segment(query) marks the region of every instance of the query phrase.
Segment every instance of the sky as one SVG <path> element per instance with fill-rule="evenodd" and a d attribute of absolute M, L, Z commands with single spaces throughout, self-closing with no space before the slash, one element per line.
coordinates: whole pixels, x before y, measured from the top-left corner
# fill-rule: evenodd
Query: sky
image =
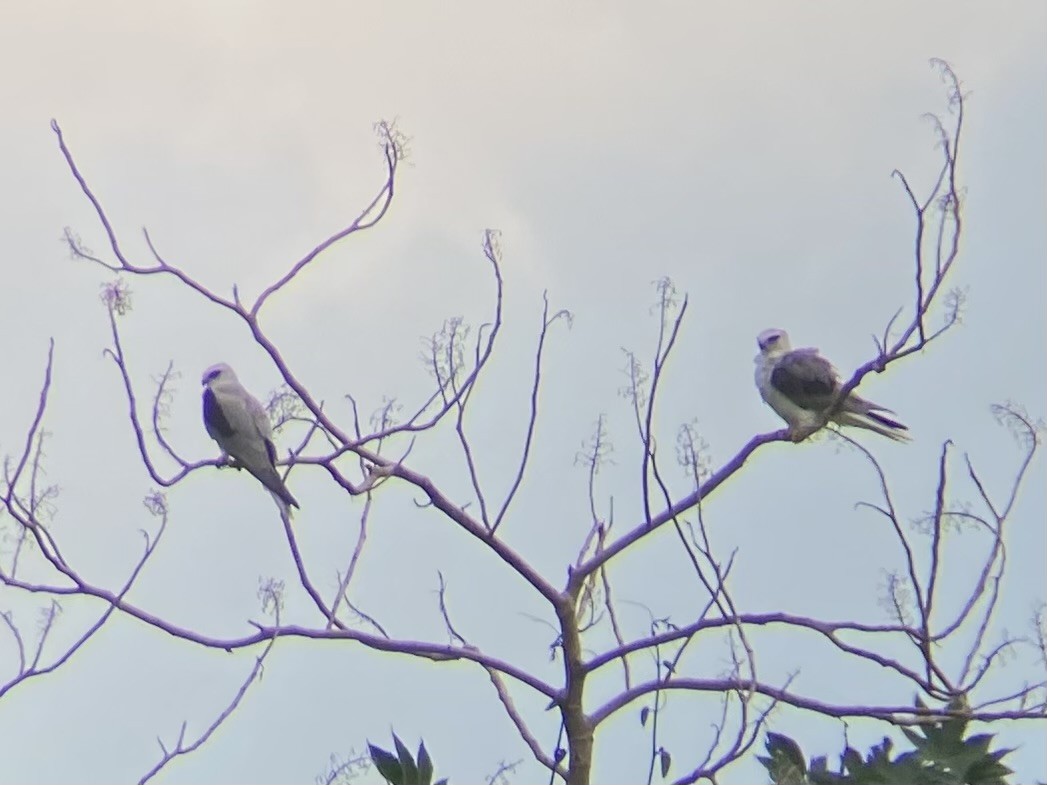
<path fill-rule="evenodd" d="M 290 367 L 344 424 L 350 393 L 368 414 L 389 397 L 416 406 L 433 384 L 418 355 L 446 318 L 460 316 L 475 329 L 492 315 L 493 281 L 480 249 L 484 229 L 499 229 L 506 289 L 503 334 L 468 420 L 482 479 L 494 497 L 507 491 L 522 443 L 543 294 L 575 318 L 550 329 L 533 461 L 504 537 L 558 587 L 588 530 L 587 476 L 575 458 L 603 414 L 615 452 L 599 475 L 598 502 L 625 528 L 640 520 L 640 451 L 623 387 L 624 347 L 649 362 L 657 336 L 655 280 L 668 276 L 690 305 L 666 375 L 656 423 L 661 443 L 671 444 L 679 424 L 694 420 L 717 467 L 755 434 L 781 426 L 751 385 L 756 333 L 771 325 L 788 329 L 797 344 L 818 346 L 845 374 L 872 356 L 871 338 L 912 295 L 912 214 L 892 170 L 901 169 L 921 191 L 940 162 L 927 112 L 945 112 L 945 88 L 928 59 L 947 59 L 970 92 L 960 165 L 966 224 L 952 283 L 966 293 L 963 323 L 925 351 L 862 383 L 862 393 L 893 408 L 915 435 L 909 446 L 858 436 L 881 460 L 907 521 L 931 509 L 941 443 L 953 440 L 956 501 L 974 498 L 962 457 L 968 455 L 996 498 L 1005 493 L 1022 451 L 990 415 L 990 404 L 1011 400 L 1045 416 L 1047 9 L 1041 2 L 805 3 L 555 2 L 358 3 L 192 2 L 164 5 L 60 1 L 9 7 L 0 30 L 0 171 L 6 260 L 0 324 L 7 360 L 0 454 L 17 456 L 36 407 L 50 338 L 55 342 L 54 382 L 46 422 L 46 480 L 59 488 L 51 527 L 66 557 L 90 582 L 117 588 L 156 524 L 140 503 L 153 487 L 136 454 L 99 289 L 114 276 L 70 256 L 60 238 L 67 225 L 101 255 L 106 237 L 63 161 L 49 123 L 54 117 L 133 261 L 150 262 L 143 226 L 166 258 L 221 295 L 255 296 L 314 245 L 349 222 L 383 182 L 373 123 L 390 119 L 411 139 L 392 207 L 380 225 L 335 247 L 268 305 L 262 323 Z M 238 711 L 198 752 L 171 763 L 158 783 L 303 782 L 323 773 L 330 755 L 388 741 L 391 727 L 409 742 L 423 736 L 444 776 L 475 782 L 518 759 L 513 783 L 543 778 L 479 668 L 374 653 L 355 643 L 280 641 Z M 215 653 L 118 615 L 65 665 L 0 697 L 4 782 L 137 781 L 183 725 L 198 734 L 230 700 L 260 652 Z M 876 500 L 877 480 L 860 454 L 825 440 L 763 447 L 703 511 L 718 553 L 736 556 L 731 587 L 742 610 L 885 622 L 883 576 L 900 564 L 884 522 L 855 502 Z M 391 482 L 378 493 L 352 599 L 402 638 L 446 641 L 434 594 L 442 571 L 454 620 L 473 642 L 555 681 L 548 608 L 486 551 L 432 511 L 417 510 L 409 488 Z M 243 636 L 259 618 L 259 580 L 286 581 L 285 622 L 319 623 L 298 583 L 273 503 L 249 477 L 199 471 L 169 492 L 170 526 L 130 600 L 171 621 L 212 636 Z M 168 437 L 193 460 L 218 454 L 201 425 L 197 381 L 204 367 L 226 360 L 261 398 L 281 383 L 276 370 L 242 325 L 166 277 L 128 278 L 134 309 L 119 322 L 134 383 L 146 399 L 169 362 L 180 374 L 170 406 Z M 611 570 L 629 638 L 644 634 L 651 614 L 685 622 L 700 605 L 693 577 L 667 529 L 624 556 Z M 756 634 L 764 676 L 828 701 L 912 700 L 909 688 L 792 635 Z M 994 634 L 1023 631 L 1046 594 L 1043 459 L 1037 456 L 1009 521 L 1008 566 Z M 362 506 L 309 468 L 292 473 L 291 489 L 303 505 L 294 522 L 310 571 L 329 594 L 356 540 Z M 637 702 L 599 733 L 593 781 L 635 781 L 646 776 L 647 735 L 639 732 Z M 411 460 L 463 505 L 473 498 L 451 431 L 420 436 Z M 666 743 L 682 766 L 708 737 L 717 702 L 674 696 L 666 710 Z M 1044 780 L 1043 726 L 999 725 L 1017 781 Z M 809 755 L 840 752 L 842 724 L 783 709 L 772 726 L 797 738 Z M 954 601 L 986 543 L 971 532 L 949 538 L 946 584 Z M 102 609 L 96 602 L 68 598 L 43 655 L 55 657 Z M 31 638 L 46 600 L 3 588 L 0 603 Z M 513 692 L 548 749 L 558 726 L 541 701 Z M 695 675 L 719 676 L 728 654 L 713 637 L 691 661 Z M 1044 678 L 1031 658 L 1016 657 L 998 685 Z M 18 667 L 9 637 L 0 631 L 0 684 Z M 751 759 L 727 770 L 722 783 L 763 780 Z M 884 727 L 852 722 L 855 746 L 878 742 Z M 610 675 L 594 682 L 594 704 L 618 686 Z M 16 532 L 2 515 L 4 560 Z M 689 489 L 681 471 L 670 479 L 680 495 Z"/>

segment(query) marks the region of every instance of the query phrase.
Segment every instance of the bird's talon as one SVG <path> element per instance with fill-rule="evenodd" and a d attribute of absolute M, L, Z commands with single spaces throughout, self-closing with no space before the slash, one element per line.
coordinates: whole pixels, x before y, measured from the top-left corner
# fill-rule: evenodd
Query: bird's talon
<path fill-rule="evenodd" d="M 788 433 L 789 437 L 794 443 L 798 443 L 802 442 L 814 434 L 822 426 L 797 426 L 788 428 Z"/>

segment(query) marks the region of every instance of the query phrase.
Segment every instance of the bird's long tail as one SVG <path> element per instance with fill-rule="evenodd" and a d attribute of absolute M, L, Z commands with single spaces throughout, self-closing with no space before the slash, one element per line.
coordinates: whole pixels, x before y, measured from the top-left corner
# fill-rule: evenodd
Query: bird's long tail
<path fill-rule="evenodd" d="M 290 507 L 300 508 L 299 504 L 292 494 L 290 493 L 276 469 L 268 468 L 257 471 L 253 471 L 249 470 L 271 493 L 284 504 Z"/>
<path fill-rule="evenodd" d="M 904 424 L 880 413 L 884 412 L 895 414 L 890 410 L 856 396 L 851 396 L 845 403 L 843 410 L 833 418 L 839 424 L 863 428 L 873 431 L 896 441 L 904 442 L 911 441 L 908 429 Z"/>

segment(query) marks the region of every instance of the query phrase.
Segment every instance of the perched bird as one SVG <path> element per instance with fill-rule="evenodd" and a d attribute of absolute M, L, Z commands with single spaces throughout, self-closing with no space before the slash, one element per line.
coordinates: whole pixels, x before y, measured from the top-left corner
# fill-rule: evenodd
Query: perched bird
<path fill-rule="evenodd" d="M 220 362 L 204 371 L 201 382 L 204 387 L 203 398 L 203 417 L 207 432 L 218 444 L 225 458 L 231 458 L 230 464 L 238 468 L 245 468 L 269 490 L 284 505 L 299 507 L 298 503 L 288 490 L 276 468 L 277 453 L 272 438 L 272 430 L 268 415 L 260 402 L 244 389 L 230 366 Z"/>
<path fill-rule="evenodd" d="M 771 328 L 761 332 L 758 337 L 760 352 L 755 358 L 755 381 L 762 398 L 789 426 L 790 434 L 795 441 L 801 441 L 815 431 L 842 386 L 838 373 L 831 363 L 820 355 L 815 348 L 792 349 L 788 335 L 784 330 Z M 905 425 L 880 413 L 893 411 L 866 400 L 851 392 L 828 418 L 838 424 L 868 429 L 897 441 L 906 441 L 910 439 Z"/>

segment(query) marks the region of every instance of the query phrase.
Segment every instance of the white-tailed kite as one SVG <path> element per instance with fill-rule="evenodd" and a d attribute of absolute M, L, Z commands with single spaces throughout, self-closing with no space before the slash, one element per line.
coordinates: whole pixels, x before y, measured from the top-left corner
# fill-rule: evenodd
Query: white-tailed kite
<path fill-rule="evenodd" d="M 757 336 L 760 352 L 755 358 L 755 381 L 762 398 L 789 426 L 790 434 L 795 441 L 801 441 L 817 429 L 819 422 L 833 402 L 842 385 L 836 369 L 813 348 L 792 349 L 787 332 L 780 329 L 766 329 Z M 889 409 L 866 400 L 851 392 L 829 419 L 839 424 L 869 429 L 896 441 L 909 441 L 906 426 L 880 413 L 885 412 L 893 414 Z"/>
<path fill-rule="evenodd" d="M 206 369 L 202 377 L 203 393 L 203 417 L 207 432 L 219 445 L 225 457 L 232 459 L 231 464 L 237 468 L 245 468 L 267 488 L 284 505 L 299 507 L 298 503 L 288 490 L 276 468 L 277 453 L 272 438 L 271 424 L 265 409 L 240 383 L 231 367 L 223 362 Z"/>

